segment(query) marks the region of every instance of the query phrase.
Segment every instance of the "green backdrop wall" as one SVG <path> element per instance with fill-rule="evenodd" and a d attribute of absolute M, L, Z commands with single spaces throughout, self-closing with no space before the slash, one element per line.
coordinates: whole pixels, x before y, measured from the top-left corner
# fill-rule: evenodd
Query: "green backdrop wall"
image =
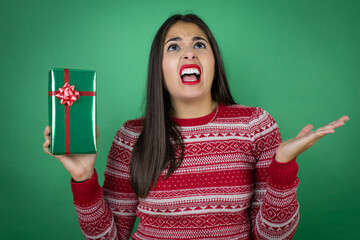
<path fill-rule="evenodd" d="M 47 80 L 49 67 L 61 67 L 97 70 L 98 79 L 98 123 L 100 131 L 99 151 L 96 166 L 102 184 L 107 155 L 115 132 L 126 120 L 141 116 L 148 55 L 152 39 L 158 28 L 166 18 L 175 13 L 195 13 L 201 16 L 213 31 L 222 51 L 230 83 L 231 91 L 239 104 L 262 107 L 272 114 L 280 127 L 284 139 L 294 137 L 302 127 L 309 123 L 319 127 L 345 114 L 350 115 L 350 121 L 332 135 L 326 137 L 298 158 L 300 185 L 298 191 L 298 200 L 300 204 L 300 223 L 294 239 L 359 239 L 360 191 L 359 131 L 360 49 L 360 5 L 358 0 L 280 1 L 194 1 L 190 0 L 176 1 L 61 1 L 41 0 L 30 1 L 2 0 L 0 4 L 0 65 L 1 135 L 0 142 L 1 154 L 0 181 L 1 185 L 0 210 L 0 239 L 83 239 L 72 202 L 70 186 L 70 176 L 58 161 L 45 154 L 42 149 L 44 128 L 47 124 Z"/>

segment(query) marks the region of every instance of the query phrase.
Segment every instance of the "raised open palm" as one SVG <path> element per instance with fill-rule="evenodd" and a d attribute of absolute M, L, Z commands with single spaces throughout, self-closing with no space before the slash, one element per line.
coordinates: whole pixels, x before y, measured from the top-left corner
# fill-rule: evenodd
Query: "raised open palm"
<path fill-rule="evenodd" d="M 328 134 L 335 133 L 334 129 L 344 125 L 346 121 L 350 120 L 348 116 L 343 116 L 337 120 L 330 123 L 322 127 L 317 129 L 316 131 L 312 131 L 313 125 L 309 124 L 304 127 L 295 138 L 293 138 L 281 143 L 277 150 L 275 159 L 279 162 L 286 162 L 290 161 L 315 144 L 321 138 Z"/>

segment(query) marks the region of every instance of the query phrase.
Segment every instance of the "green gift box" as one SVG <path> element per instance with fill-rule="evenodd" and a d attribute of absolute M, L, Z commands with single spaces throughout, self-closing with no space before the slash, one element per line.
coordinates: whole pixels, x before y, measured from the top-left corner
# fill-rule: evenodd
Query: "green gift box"
<path fill-rule="evenodd" d="M 96 112 L 96 72 L 91 70 L 64 69 L 56 68 L 51 68 L 49 72 L 48 98 L 49 114 L 49 121 L 51 128 L 51 139 L 50 152 L 55 155 L 66 154 L 86 154 L 96 153 L 97 149 Z"/>

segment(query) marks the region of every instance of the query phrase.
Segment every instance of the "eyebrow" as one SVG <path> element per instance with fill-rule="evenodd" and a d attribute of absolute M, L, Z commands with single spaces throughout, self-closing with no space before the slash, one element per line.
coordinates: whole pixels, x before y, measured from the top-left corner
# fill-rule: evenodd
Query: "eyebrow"
<path fill-rule="evenodd" d="M 173 37 L 175 38 L 171 38 L 166 41 L 164 45 L 166 45 L 168 42 L 173 41 L 180 41 L 184 40 L 180 37 Z M 208 42 L 205 38 L 198 36 L 196 36 L 192 38 L 192 41 L 202 40 L 206 42 Z"/>

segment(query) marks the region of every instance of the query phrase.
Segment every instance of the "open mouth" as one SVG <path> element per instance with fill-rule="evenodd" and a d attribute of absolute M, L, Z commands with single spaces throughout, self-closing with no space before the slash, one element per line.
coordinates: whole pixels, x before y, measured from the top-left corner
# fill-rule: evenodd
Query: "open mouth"
<path fill-rule="evenodd" d="M 180 69 L 180 76 L 183 83 L 189 85 L 194 85 L 199 83 L 201 78 L 201 70 L 199 66 L 195 64 L 184 64 Z"/>

